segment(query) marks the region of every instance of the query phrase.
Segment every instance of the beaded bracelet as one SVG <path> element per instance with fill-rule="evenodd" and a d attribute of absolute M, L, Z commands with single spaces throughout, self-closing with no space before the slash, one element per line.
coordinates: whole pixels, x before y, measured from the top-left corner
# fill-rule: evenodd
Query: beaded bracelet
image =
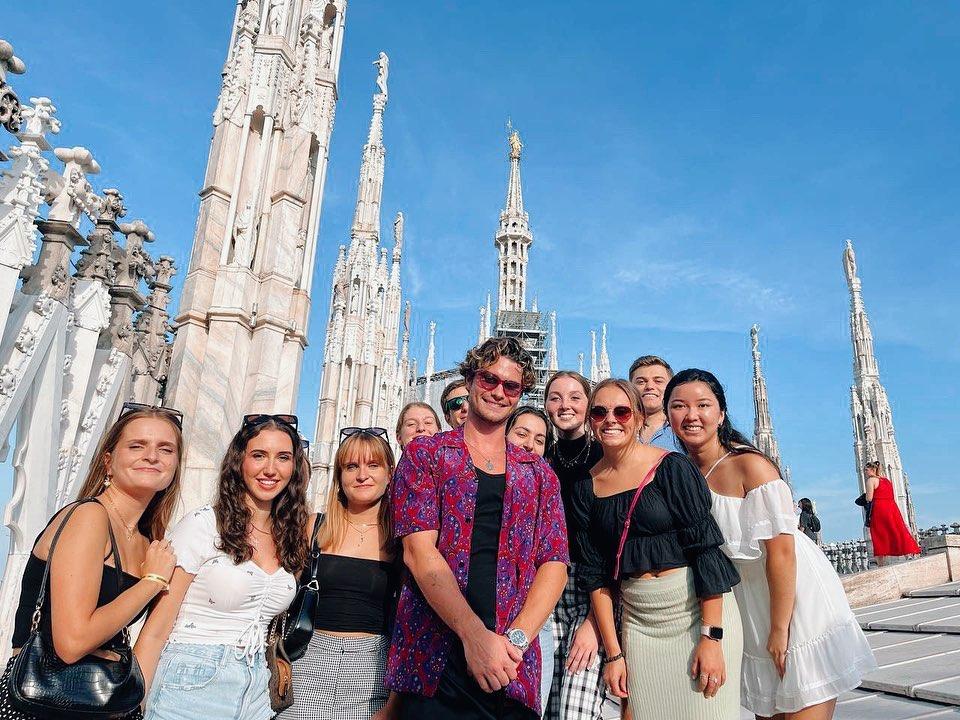
<path fill-rule="evenodd" d="M 162 589 L 165 591 L 169 590 L 169 581 L 161 575 L 153 573 L 145 574 L 142 579 L 148 580 L 155 583 L 161 585 Z"/>
<path fill-rule="evenodd" d="M 601 664 L 604 665 L 611 663 L 624 658 L 623 651 L 613 656 L 605 658 L 601 660 Z"/>

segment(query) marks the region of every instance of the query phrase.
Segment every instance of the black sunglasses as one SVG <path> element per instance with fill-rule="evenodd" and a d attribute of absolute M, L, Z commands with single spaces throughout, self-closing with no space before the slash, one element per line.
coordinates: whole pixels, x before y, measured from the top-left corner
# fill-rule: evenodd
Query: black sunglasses
<path fill-rule="evenodd" d="M 243 427 L 256 426 L 272 421 L 280 422 L 296 429 L 298 424 L 298 419 L 296 415 L 288 414 L 265 414 L 259 413 L 257 414 L 248 414 L 243 417 Z"/>
<path fill-rule="evenodd" d="M 462 407 L 469 402 L 469 396 L 465 395 L 448 399 L 444 402 L 442 407 L 444 414 L 459 410 Z"/>
<path fill-rule="evenodd" d="M 346 439 L 358 434 L 365 434 L 376 437 L 381 437 L 384 441 L 388 441 L 388 437 L 387 430 L 381 427 L 370 427 L 364 428 L 352 426 L 341 429 L 340 434 L 340 445 Z"/>
<path fill-rule="evenodd" d="M 176 409 L 133 402 L 124 402 L 119 413 L 118 419 L 132 412 L 147 411 L 154 411 L 165 415 L 182 430 L 183 413 Z"/>

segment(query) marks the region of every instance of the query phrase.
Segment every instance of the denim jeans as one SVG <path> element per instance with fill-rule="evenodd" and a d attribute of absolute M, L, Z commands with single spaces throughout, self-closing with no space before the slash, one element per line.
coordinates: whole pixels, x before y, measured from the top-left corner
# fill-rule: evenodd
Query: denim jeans
<path fill-rule="evenodd" d="M 153 720 L 181 720 L 185 717 L 201 718 L 205 720 L 269 720 L 274 714 L 270 707 L 268 685 L 270 674 L 262 651 L 249 658 L 235 646 L 176 643 L 168 643 L 163 650 L 147 700 L 145 719 Z"/>
<path fill-rule="evenodd" d="M 538 636 L 542 660 L 541 691 L 541 717 L 543 716 L 548 702 L 554 674 L 555 650 L 553 621 L 552 616 L 547 619 Z"/>

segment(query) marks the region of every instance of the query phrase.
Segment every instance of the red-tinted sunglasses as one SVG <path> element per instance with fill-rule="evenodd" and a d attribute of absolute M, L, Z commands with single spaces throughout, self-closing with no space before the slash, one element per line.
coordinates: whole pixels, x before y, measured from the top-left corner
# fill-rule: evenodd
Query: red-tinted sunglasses
<path fill-rule="evenodd" d="M 502 386 L 504 395 L 513 398 L 519 397 L 522 392 L 523 388 L 520 382 L 509 380 L 503 380 L 498 376 L 487 371 L 478 371 L 474 377 L 475 381 L 483 391 L 489 392 L 494 390 L 498 386 Z"/>
<path fill-rule="evenodd" d="M 633 410 L 628 406 L 617 406 L 611 409 L 600 405 L 595 405 L 590 408 L 589 415 L 592 421 L 598 423 L 603 422 L 611 412 L 616 421 L 622 423 L 629 421 L 633 414 Z"/>

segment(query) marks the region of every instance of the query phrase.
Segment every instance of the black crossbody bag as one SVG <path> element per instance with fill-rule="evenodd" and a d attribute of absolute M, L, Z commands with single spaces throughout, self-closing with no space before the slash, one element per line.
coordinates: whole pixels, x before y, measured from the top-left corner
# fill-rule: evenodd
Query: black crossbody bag
<path fill-rule="evenodd" d="M 282 648 L 286 656 L 291 662 L 300 659 L 305 653 L 314 632 L 314 620 L 319 597 L 319 587 L 318 576 L 320 552 L 317 542 L 317 535 L 324 521 L 324 514 L 318 514 L 311 536 L 311 546 L 308 565 L 301 576 L 297 592 L 287 612 L 286 628 L 282 638 Z"/>
<path fill-rule="evenodd" d="M 68 511 L 52 540 L 33 617 L 30 635 L 12 664 L 7 687 L 10 704 L 16 710 L 50 720 L 120 720 L 137 709 L 145 695 L 144 679 L 131 647 L 128 627 L 122 629 L 122 645 L 104 648 L 119 655 L 114 659 L 89 654 L 73 664 L 64 663 L 57 655 L 51 640 L 45 638 L 39 627 L 44 600 L 49 590 L 49 574 L 56 545 L 67 522 L 80 504 L 99 501 L 93 497 L 80 501 Z M 114 561 L 114 573 L 118 596 L 122 591 L 122 563 L 112 528 L 108 522 L 109 537 Z"/>

